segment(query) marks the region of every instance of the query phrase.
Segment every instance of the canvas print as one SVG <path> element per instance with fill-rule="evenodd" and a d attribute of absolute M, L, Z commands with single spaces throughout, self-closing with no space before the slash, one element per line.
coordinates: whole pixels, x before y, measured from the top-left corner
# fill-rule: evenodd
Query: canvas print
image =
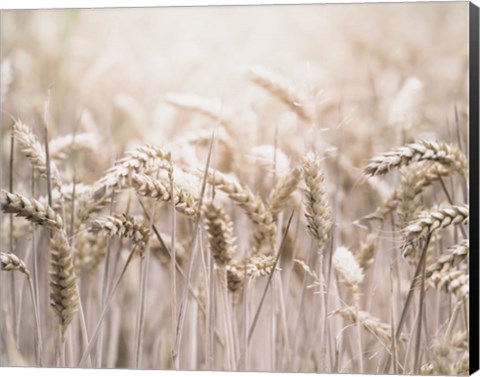
<path fill-rule="evenodd" d="M 0 366 L 394 374 L 459 375 L 469 374 L 469 331 L 472 319 L 469 310 L 469 38 L 469 2 L 264 6 L 174 7 L 114 9 L 1 10 L 1 153 Z"/>

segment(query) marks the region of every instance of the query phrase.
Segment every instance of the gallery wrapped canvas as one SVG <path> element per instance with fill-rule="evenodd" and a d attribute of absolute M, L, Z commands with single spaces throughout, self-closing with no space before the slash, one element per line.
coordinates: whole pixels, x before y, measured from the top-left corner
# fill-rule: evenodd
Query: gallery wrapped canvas
<path fill-rule="evenodd" d="M 425 3 L 392 3 L 78 9 L 1 10 L 1 135 L 0 366 L 393 374 L 464 375 L 478 368 L 478 8 L 467 2 L 433 2 Z"/>

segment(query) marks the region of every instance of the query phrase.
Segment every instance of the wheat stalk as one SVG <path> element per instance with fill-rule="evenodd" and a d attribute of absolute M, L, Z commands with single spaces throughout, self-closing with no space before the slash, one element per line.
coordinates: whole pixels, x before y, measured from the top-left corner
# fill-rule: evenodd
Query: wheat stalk
<path fill-rule="evenodd" d="M 467 159 L 461 150 L 442 142 L 432 142 L 420 140 L 416 142 L 396 149 L 390 152 L 385 153 L 371 159 L 370 162 L 364 170 L 364 173 L 368 176 L 384 175 L 394 168 L 398 168 L 402 166 L 407 166 L 413 163 L 423 161 L 431 161 L 439 163 L 457 171 L 461 174 L 467 176 Z"/>

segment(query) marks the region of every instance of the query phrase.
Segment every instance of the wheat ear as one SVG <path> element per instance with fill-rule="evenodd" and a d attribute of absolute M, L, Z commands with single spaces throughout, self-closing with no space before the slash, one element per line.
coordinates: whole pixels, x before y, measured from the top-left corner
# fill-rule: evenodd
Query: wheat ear
<path fill-rule="evenodd" d="M 230 263 L 235 249 L 235 240 L 233 230 L 233 224 L 230 218 L 223 208 L 216 204 L 213 202 L 206 203 L 204 211 L 203 210 L 209 244 L 213 259 L 218 266 L 224 266 Z"/>
<path fill-rule="evenodd" d="M 171 202 L 171 190 L 168 184 L 143 174 L 133 174 L 131 177 L 131 185 L 139 195 L 167 202 Z M 198 200 L 191 194 L 185 190 L 174 184 L 173 189 L 175 197 L 175 209 L 179 212 L 190 217 L 196 217 L 198 205 Z"/>
<path fill-rule="evenodd" d="M 291 198 L 293 193 L 296 189 L 301 179 L 301 171 L 299 168 L 295 168 L 283 176 L 279 179 L 276 185 L 271 193 L 267 210 L 271 213 L 274 220 L 280 212 L 285 208 Z"/>
<path fill-rule="evenodd" d="M 454 294 L 459 300 L 468 300 L 469 296 L 469 275 L 463 271 L 459 270 L 451 270 L 440 274 L 441 273 L 433 274 L 428 280 L 431 286 L 437 289 L 444 289 L 448 293 Z"/>
<path fill-rule="evenodd" d="M 265 90 L 288 106 L 293 111 L 303 120 L 311 122 L 313 118 L 313 114 L 308 107 L 304 106 L 304 101 L 295 85 L 284 77 L 272 71 L 260 66 L 249 68 L 248 76 L 251 81 Z"/>
<path fill-rule="evenodd" d="M 52 139 L 49 143 L 49 150 L 50 156 L 52 160 L 62 160 L 66 158 L 68 153 L 74 153 L 82 151 L 95 151 L 97 146 L 97 138 L 94 134 L 90 133 L 80 133 L 76 134 L 71 134 L 59 137 Z"/>
<path fill-rule="evenodd" d="M 353 324 L 358 323 L 358 322 L 368 331 L 377 338 L 381 338 L 387 342 L 391 342 L 392 336 L 392 329 L 390 325 L 373 316 L 369 313 L 365 311 L 357 311 L 356 307 L 350 306 L 345 306 L 330 313 L 330 315 L 339 315 Z M 404 335 L 399 339 L 405 340 Z"/>
<path fill-rule="evenodd" d="M 207 98 L 191 93 L 170 93 L 165 96 L 165 102 L 180 109 L 192 112 L 196 112 L 203 115 L 211 120 L 218 122 L 227 128 L 227 130 L 233 129 L 236 124 L 234 116 L 234 110 L 225 106 L 221 100 Z M 208 140 L 211 136 L 209 134 Z"/>
<path fill-rule="evenodd" d="M 30 272 L 23 261 L 13 253 L 9 252 L 2 251 L 0 254 L 0 266 L 2 271 L 19 271 L 24 274 L 28 277 L 30 276 Z"/>
<path fill-rule="evenodd" d="M 360 267 L 365 271 L 374 261 L 374 257 L 378 242 L 378 235 L 372 233 L 367 236 L 365 241 L 362 241 L 358 250 L 355 257 Z"/>
<path fill-rule="evenodd" d="M 254 255 L 247 259 L 246 264 L 246 270 L 247 276 L 256 278 L 263 276 L 270 275 L 272 271 L 277 257 L 265 255 Z M 280 270 L 278 267 L 275 269 Z"/>
<path fill-rule="evenodd" d="M 410 203 L 411 206 L 415 207 L 415 200 L 424 190 L 443 177 L 453 174 L 455 172 L 451 168 L 438 164 L 424 166 L 420 165 L 412 165 L 402 172 L 402 178 L 400 187 L 395 190 L 380 208 L 377 209 L 376 214 L 380 217 L 384 218 L 391 213 L 396 210 L 399 205 L 403 203 L 404 207 Z M 408 211 L 401 207 L 400 212 L 404 214 L 408 212 L 414 213 L 414 211 Z M 403 219 L 408 216 L 403 215 Z"/>
<path fill-rule="evenodd" d="M 432 142 L 420 140 L 416 142 L 396 149 L 392 151 L 380 155 L 373 158 L 364 170 L 364 173 L 368 176 L 373 176 L 385 174 L 394 168 L 398 168 L 402 166 L 406 166 L 419 161 L 430 161 L 437 162 L 457 171 L 461 174 L 467 176 L 467 159 L 461 150 L 442 142 Z"/>
<path fill-rule="evenodd" d="M 128 184 L 131 185 L 131 177 L 136 173 L 142 173 L 149 169 L 153 171 L 157 171 L 161 169 L 169 171 L 173 170 L 171 158 L 171 153 L 155 145 L 143 145 L 125 153 L 125 157 L 115 162 L 114 166 L 107 171 L 106 175 L 95 183 L 95 190 L 94 197 L 98 199 L 108 194 L 108 188 L 121 188 Z"/>
<path fill-rule="evenodd" d="M 79 302 L 76 284 L 76 276 L 73 261 L 73 253 L 63 230 L 61 231 L 52 232 L 50 239 L 50 252 L 51 256 L 50 271 L 50 286 L 51 290 L 50 297 L 50 303 L 60 320 L 60 325 L 63 343 L 66 330 L 77 310 L 78 300 Z"/>
<path fill-rule="evenodd" d="M 260 249 L 265 240 L 271 253 L 275 244 L 276 234 L 276 230 L 272 216 L 266 209 L 264 204 L 261 199 L 255 196 L 248 188 L 241 185 L 236 181 L 228 178 L 218 171 L 210 171 L 207 177 L 209 184 L 217 186 L 222 191 L 226 193 L 239 207 L 243 209 L 246 214 L 257 227 L 253 236 L 253 253 L 257 253 Z"/>
<path fill-rule="evenodd" d="M 317 242 L 317 252 L 322 255 L 327 241 L 331 226 L 331 211 L 328 203 L 323 174 L 320 168 L 317 156 L 313 152 L 308 152 L 303 160 L 303 175 L 306 187 L 305 192 L 305 215 L 307 222 L 308 231 Z"/>
<path fill-rule="evenodd" d="M 408 242 L 419 238 L 423 238 L 435 231 L 446 227 L 452 225 L 464 224 L 468 222 L 469 218 L 469 205 L 453 205 L 445 207 L 422 212 L 418 217 L 411 221 L 409 225 L 403 229 L 403 233 L 406 241 Z"/>
<path fill-rule="evenodd" d="M 15 214 L 16 216 L 23 217 L 33 223 L 38 224 L 52 230 L 60 230 L 63 226 L 63 222 L 60 216 L 49 206 L 31 198 L 28 198 L 19 194 L 14 194 L 2 189 L 1 191 L 0 198 L 1 207 L 3 212 Z"/>
<path fill-rule="evenodd" d="M 439 257 L 437 261 L 431 265 L 426 269 L 426 277 L 427 279 L 431 277 L 435 274 L 440 274 L 444 271 L 450 270 L 451 269 L 467 258 L 469 251 L 469 240 L 467 239 L 458 244 L 453 246 L 449 248 L 445 254 Z"/>
<path fill-rule="evenodd" d="M 149 237 L 149 230 L 147 226 L 135 220 L 135 218 L 126 214 L 116 214 L 111 216 L 102 216 L 97 218 L 90 223 L 89 230 L 90 232 L 97 233 L 109 236 L 117 236 L 130 239 L 134 242 L 138 252 L 142 257 Z"/>
<path fill-rule="evenodd" d="M 33 167 L 42 177 L 47 178 L 47 166 L 45 153 L 45 149 L 32 132 L 30 128 L 19 120 L 14 124 L 13 129 L 14 136 L 21 150 L 30 161 Z M 52 184 L 57 188 L 61 189 L 61 180 L 60 175 L 55 165 L 52 162 L 50 163 Z"/>
<path fill-rule="evenodd" d="M 233 260 L 228 264 L 226 266 L 226 276 L 227 280 L 226 284 L 228 289 L 231 293 L 236 293 L 243 288 L 244 283 L 245 279 L 245 274 L 244 272 L 245 268 L 242 263 L 235 260 Z"/>
<path fill-rule="evenodd" d="M 335 249 L 332 262 L 335 270 L 339 277 L 341 283 L 349 290 L 354 294 L 357 294 L 359 289 L 360 284 L 363 282 L 364 277 L 363 270 L 355 258 L 352 252 L 345 247 L 342 246 Z"/>

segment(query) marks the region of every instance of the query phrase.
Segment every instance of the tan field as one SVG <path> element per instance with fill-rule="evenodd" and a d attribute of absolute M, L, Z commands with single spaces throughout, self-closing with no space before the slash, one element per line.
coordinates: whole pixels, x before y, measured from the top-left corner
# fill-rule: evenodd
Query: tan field
<path fill-rule="evenodd" d="M 1 141 L 0 366 L 59 366 L 63 367 L 300 372 L 468 375 L 469 284 L 468 83 L 469 78 L 468 3 L 432 3 L 416 4 L 382 4 L 10 11 L 1 11 Z"/>

